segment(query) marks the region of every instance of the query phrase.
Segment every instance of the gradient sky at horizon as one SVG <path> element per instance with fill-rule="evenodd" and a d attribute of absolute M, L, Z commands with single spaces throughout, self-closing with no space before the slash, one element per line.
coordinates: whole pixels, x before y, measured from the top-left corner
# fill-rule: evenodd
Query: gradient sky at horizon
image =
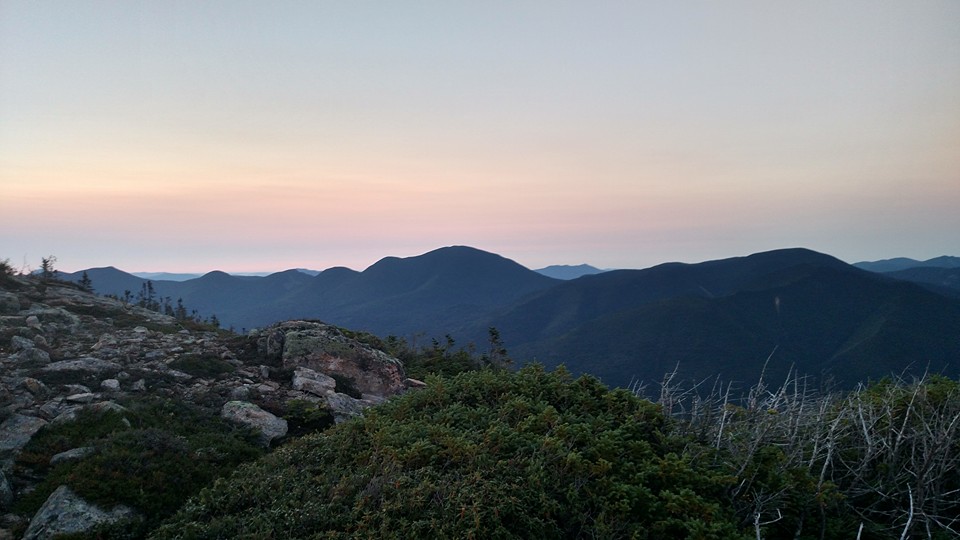
<path fill-rule="evenodd" d="M 695 262 L 785 247 L 805 246 L 851 262 L 902 256 L 924 259 L 960 251 L 960 1 L 514 2 L 112 2 L 42 2 L 0 0 L 0 257 L 36 268 L 42 255 L 55 254 L 63 271 L 110 265 L 130 271 L 274 271 L 289 268 L 365 267 L 385 256 L 412 256 L 446 245 L 469 245 L 503 255 L 530 267 L 586 262 L 604 268 L 640 268 L 668 261 Z"/>

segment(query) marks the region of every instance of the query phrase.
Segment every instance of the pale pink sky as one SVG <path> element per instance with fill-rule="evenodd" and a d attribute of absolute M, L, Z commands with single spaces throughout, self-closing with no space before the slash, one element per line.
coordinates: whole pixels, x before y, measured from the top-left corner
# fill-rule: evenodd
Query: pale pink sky
<path fill-rule="evenodd" d="M 501 254 L 531 267 L 587 262 L 600 267 L 643 267 L 674 259 L 691 262 L 801 245 L 849 260 L 960 254 L 960 2 L 938 1 L 684 2 L 518 2 L 464 4 L 447 2 L 36 2 L 0 0 L 0 259 L 36 267 L 41 256 L 55 253 L 63 270 L 112 265 L 131 271 L 273 271 L 294 267 L 367 266 L 385 255 L 411 256 L 445 245 L 469 245 Z"/>

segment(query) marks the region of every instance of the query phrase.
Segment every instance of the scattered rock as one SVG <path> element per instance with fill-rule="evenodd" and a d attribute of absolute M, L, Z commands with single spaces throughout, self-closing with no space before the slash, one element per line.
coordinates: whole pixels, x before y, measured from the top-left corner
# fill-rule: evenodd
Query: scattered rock
<path fill-rule="evenodd" d="M 47 352 L 40 349 L 31 347 L 31 348 L 22 349 L 21 351 L 10 357 L 14 362 L 19 364 L 35 366 L 47 365 L 51 360 L 49 355 Z"/>
<path fill-rule="evenodd" d="M 111 378 L 112 379 L 106 379 L 101 382 L 101 388 L 108 391 L 120 391 L 120 384 L 119 380 Z"/>
<path fill-rule="evenodd" d="M 33 340 L 20 336 L 13 336 L 11 339 L 11 346 L 14 351 L 21 351 L 27 349 L 31 349 L 35 347 L 35 343 Z"/>
<path fill-rule="evenodd" d="M 49 394 L 49 388 L 42 382 L 34 378 L 26 377 L 21 382 L 22 387 L 28 391 L 33 395 L 37 397 L 43 397 Z"/>
<path fill-rule="evenodd" d="M 28 311 L 29 316 L 26 323 L 31 326 L 30 317 L 37 317 L 39 322 L 46 324 L 54 324 L 63 325 L 69 327 L 79 325 L 80 321 L 79 317 L 62 308 L 46 308 L 32 309 Z"/>
<path fill-rule="evenodd" d="M 85 404 L 90 403 L 94 401 L 99 398 L 99 395 L 93 393 L 87 392 L 85 393 L 75 394 L 67 396 L 64 398 L 66 402 Z"/>
<path fill-rule="evenodd" d="M 50 496 L 34 516 L 23 537 L 24 540 L 47 540 L 59 535 L 81 533 L 101 524 L 113 522 L 134 517 L 136 513 L 131 509 L 121 505 L 109 511 L 105 511 L 85 501 L 73 492 L 66 486 L 59 486 Z"/>
<path fill-rule="evenodd" d="M 122 369 L 120 365 L 114 362 L 108 361 L 93 357 L 84 357 L 75 359 L 58 361 L 49 364 L 43 367 L 44 371 L 52 372 L 63 371 L 87 371 L 97 373 L 111 372 L 114 373 L 118 372 Z"/>
<path fill-rule="evenodd" d="M 249 387 L 245 386 L 238 386 L 230 390 L 229 395 L 230 400 L 235 401 L 244 401 L 249 399 L 251 393 Z"/>

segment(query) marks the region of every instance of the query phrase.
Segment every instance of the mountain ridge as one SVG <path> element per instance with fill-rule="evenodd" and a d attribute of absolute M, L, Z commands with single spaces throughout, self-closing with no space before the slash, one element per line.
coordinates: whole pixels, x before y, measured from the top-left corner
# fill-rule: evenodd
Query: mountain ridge
<path fill-rule="evenodd" d="M 842 382 L 887 374 L 911 363 L 929 363 L 935 369 L 956 370 L 960 347 L 949 325 L 960 325 L 958 300 L 894 277 L 857 268 L 834 257 L 805 248 L 789 248 L 697 263 L 666 263 L 639 270 L 615 270 L 568 280 L 551 279 L 501 256 L 466 246 L 447 246 L 411 258 L 385 257 L 361 272 L 339 266 L 312 276 L 291 269 L 264 277 L 238 277 L 215 271 L 193 281 L 153 283 L 158 295 L 179 298 L 202 314 L 216 314 L 221 321 L 238 329 L 254 328 L 287 318 L 311 318 L 380 335 L 411 338 L 452 336 L 461 343 L 485 343 L 490 326 L 498 329 L 506 345 L 522 360 L 539 360 L 550 366 L 565 363 L 575 372 L 597 373 L 608 385 L 625 386 L 638 377 L 649 381 L 680 365 L 688 365 L 690 378 L 723 373 L 749 384 L 758 376 L 764 361 L 774 349 L 772 374 L 780 376 L 793 367 L 814 377 L 829 377 Z M 129 278 L 115 268 L 104 275 Z M 907 357 L 911 346 L 919 355 Z"/>

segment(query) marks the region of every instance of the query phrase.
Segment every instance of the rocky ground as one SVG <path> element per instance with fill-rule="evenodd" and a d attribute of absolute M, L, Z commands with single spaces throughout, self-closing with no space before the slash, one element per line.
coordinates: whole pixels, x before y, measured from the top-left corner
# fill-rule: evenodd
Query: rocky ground
<path fill-rule="evenodd" d="M 118 401 L 138 396 L 159 396 L 176 399 L 219 410 L 224 418 L 256 428 L 265 447 L 285 438 L 289 426 L 279 412 L 292 401 L 317 403 L 328 408 L 338 423 L 357 415 L 366 407 L 423 383 L 405 377 L 402 362 L 347 335 L 339 329 L 319 322 L 291 321 L 239 336 L 79 290 L 73 285 L 21 276 L 4 276 L 0 283 L 0 515 L 0 540 L 25 530 L 22 538 L 48 538 L 60 533 L 80 531 L 102 521 L 119 518 L 130 509 L 116 508 L 106 511 L 86 503 L 65 486 L 55 491 L 34 517 L 9 513 L 16 500 L 33 489 L 36 479 L 19 475 L 15 462 L 18 454 L 43 426 L 72 421 L 82 409 L 106 410 L 120 408 Z M 78 459 L 87 450 L 80 448 L 53 459 Z"/>

